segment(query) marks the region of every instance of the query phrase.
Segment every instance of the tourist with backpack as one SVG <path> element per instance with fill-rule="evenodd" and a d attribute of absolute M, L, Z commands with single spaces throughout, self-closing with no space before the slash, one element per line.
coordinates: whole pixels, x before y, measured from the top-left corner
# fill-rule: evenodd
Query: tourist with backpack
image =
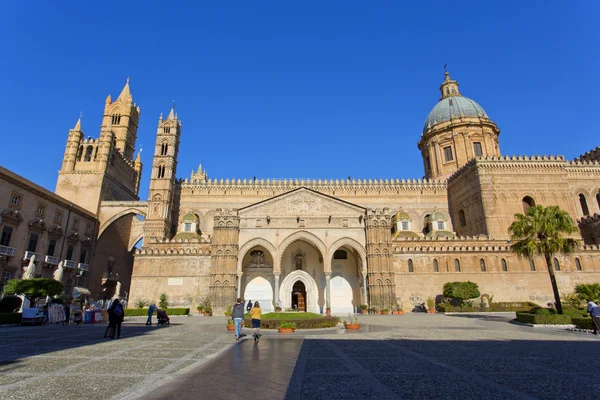
<path fill-rule="evenodd" d="M 244 305 L 242 299 L 238 298 L 235 304 L 232 309 L 232 314 L 231 316 L 234 322 L 235 328 L 235 336 L 237 341 L 242 335 L 241 330 L 243 322 L 244 314 Z"/>
<path fill-rule="evenodd" d="M 124 318 L 124 310 L 122 305 L 118 299 L 115 299 L 108 310 L 109 320 L 109 325 L 106 330 L 104 336 L 106 338 L 110 337 L 111 339 L 115 339 L 115 332 L 117 336 L 117 339 L 120 338 L 121 324 Z"/>

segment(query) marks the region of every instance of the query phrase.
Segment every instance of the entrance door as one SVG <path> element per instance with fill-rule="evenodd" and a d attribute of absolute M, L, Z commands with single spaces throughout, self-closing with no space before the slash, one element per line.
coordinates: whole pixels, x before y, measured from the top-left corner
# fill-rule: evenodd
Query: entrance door
<path fill-rule="evenodd" d="M 306 291 L 304 283 L 300 281 L 294 282 L 292 293 L 292 308 L 296 309 L 299 311 L 306 311 Z"/>

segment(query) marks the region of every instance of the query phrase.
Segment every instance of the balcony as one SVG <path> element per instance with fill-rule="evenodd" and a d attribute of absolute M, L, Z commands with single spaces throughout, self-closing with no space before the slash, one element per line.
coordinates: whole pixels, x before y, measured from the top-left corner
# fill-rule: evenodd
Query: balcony
<path fill-rule="evenodd" d="M 44 262 L 47 264 L 52 265 L 58 265 L 59 263 L 59 258 L 57 257 L 50 256 L 46 255 L 45 258 Z"/>
<path fill-rule="evenodd" d="M 3 256 L 12 257 L 15 255 L 16 251 L 16 249 L 11 247 L 5 246 L 0 246 L 0 255 Z"/>
<path fill-rule="evenodd" d="M 78 265 L 76 262 L 68 260 L 64 260 L 63 263 L 63 268 L 77 269 Z"/>
<path fill-rule="evenodd" d="M 89 266 L 88 264 L 80 263 L 78 265 L 78 269 L 82 271 L 87 272 L 89 270 Z"/>
<path fill-rule="evenodd" d="M 118 279 L 118 274 L 114 273 L 103 273 L 102 278 L 102 285 L 107 286 L 116 286 Z"/>
<path fill-rule="evenodd" d="M 27 251 L 24 254 L 23 262 L 24 261 L 30 261 L 32 257 L 34 257 L 34 261 L 40 261 L 41 257 L 42 256 L 38 253 Z"/>

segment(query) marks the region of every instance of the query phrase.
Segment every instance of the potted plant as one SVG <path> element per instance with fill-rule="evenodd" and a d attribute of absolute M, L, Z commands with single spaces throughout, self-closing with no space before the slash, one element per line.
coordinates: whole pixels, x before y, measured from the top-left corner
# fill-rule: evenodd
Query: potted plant
<path fill-rule="evenodd" d="M 233 306 L 229 305 L 224 313 L 225 316 L 230 317 L 232 314 L 232 307 Z"/>
<path fill-rule="evenodd" d="M 326 311 L 327 316 L 331 316 L 331 310 L 329 306 L 328 308 L 327 306 Z"/>
<path fill-rule="evenodd" d="M 235 330 L 235 325 L 233 319 L 229 318 L 228 318 L 227 322 L 226 327 L 228 331 L 232 331 Z"/>
<path fill-rule="evenodd" d="M 343 323 L 346 329 L 352 329 L 350 330 L 358 329 L 360 328 L 360 324 L 357 317 L 354 316 L 350 314 L 349 313 L 348 320 L 344 320 Z"/>
<path fill-rule="evenodd" d="M 282 308 L 281 310 L 281 307 L 277 306 L 276 308 L 275 306 L 275 311 L 276 313 L 281 312 Z"/>
<path fill-rule="evenodd" d="M 295 323 L 291 322 L 284 322 L 280 324 L 279 323 L 278 330 L 281 333 L 292 333 L 294 332 L 296 327 Z"/>
<path fill-rule="evenodd" d="M 430 296 L 427 300 L 428 313 L 435 313 L 435 300 L 431 297 Z"/>
<path fill-rule="evenodd" d="M 381 314 L 384 315 L 388 315 L 389 313 L 389 309 L 385 308 L 381 310 Z"/>
<path fill-rule="evenodd" d="M 202 305 L 198 305 L 197 308 L 197 312 L 200 314 L 204 313 L 203 312 L 203 307 Z"/>
<path fill-rule="evenodd" d="M 364 315 L 367 314 L 368 305 L 366 304 L 362 304 L 360 305 L 361 313 L 362 314 Z"/>
<path fill-rule="evenodd" d="M 374 308 L 376 314 L 379 315 L 381 314 L 381 310 L 378 308 Z"/>
<path fill-rule="evenodd" d="M 212 306 L 209 298 L 207 297 L 204 301 L 202 307 L 203 305 L 203 315 L 206 316 L 211 316 L 212 314 Z"/>

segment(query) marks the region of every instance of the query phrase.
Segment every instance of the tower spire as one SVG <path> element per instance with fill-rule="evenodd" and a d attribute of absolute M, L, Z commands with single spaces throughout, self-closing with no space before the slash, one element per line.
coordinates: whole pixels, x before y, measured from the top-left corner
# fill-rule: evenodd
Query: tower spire
<path fill-rule="evenodd" d="M 81 113 L 80 112 L 80 117 L 79 117 L 75 126 L 73 129 L 75 131 L 81 131 L 81 119 L 83 114 Z"/>
<path fill-rule="evenodd" d="M 175 119 L 176 115 L 175 117 L 174 107 L 175 109 L 175 101 L 173 101 L 172 107 L 168 115 L 167 119 L 170 120 Z"/>
<path fill-rule="evenodd" d="M 458 89 L 458 84 L 456 80 L 452 80 L 447 69 L 447 64 L 444 64 L 444 76 L 445 74 L 444 82 L 440 85 L 441 99 L 449 97 L 457 96 L 461 96 L 461 95 Z"/>
<path fill-rule="evenodd" d="M 117 100 L 121 100 L 125 101 L 129 100 L 132 96 L 131 95 L 129 83 L 129 76 L 126 81 L 126 83 L 119 96 Z"/>

